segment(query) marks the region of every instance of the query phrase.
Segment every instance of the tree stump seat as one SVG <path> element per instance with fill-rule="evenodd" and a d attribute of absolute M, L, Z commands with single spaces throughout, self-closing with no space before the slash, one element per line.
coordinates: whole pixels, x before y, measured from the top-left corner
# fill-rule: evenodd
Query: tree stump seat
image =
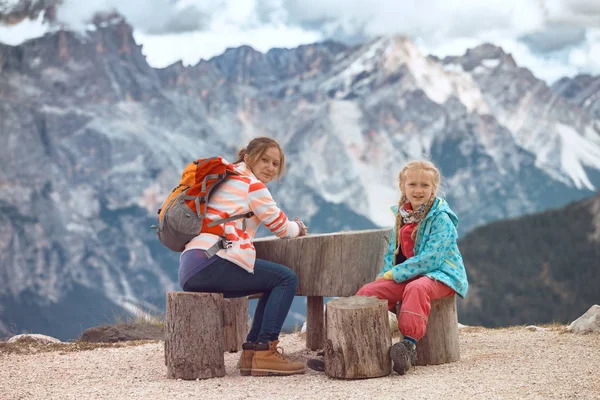
<path fill-rule="evenodd" d="M 226 351 L 231 353 L 240 351 L 248 333 L 248 298 L 246 297 L 223 299 L 222 317 L 224 341 L 223 344 L 225 353 Z"/>
<path fill-rule="evenodd" d="M 326 318 L 325 369 L 326 376 L 343 379 L 361 379 L 388 376 L 391 372 L 391 361 L 389 353 L 391 346 L 391 335 L 388 320 L 388 310 L 387 301 L 365 296 L 353 296 L 331 300 L 326 306 Z"/>
<path fill-rule="evenodd" d="M 460 360 L 460 354 L 458 334 L 458 323 L 456 301 L 456 296 L 453 295 L 439 299 L 432 300 L 430 313 L 427 324 L 425 336 L 418 341 L 416 346 L 417 356 L 417 366 L 434 365 L 454 362 Z M 396 313 L 399 320 L 400 302 L 397 306 Z"/>
<path fill-rule="evenodd" d="M 167 367 L 167 374 L 169 378 L 189 380 L 202 379 L 225 376 L 224 351 L 234 352 L 240 350 L 247 334 L 248 326 L 248 301 L 246 297 L 230 299 L 224 299 L 221 293 L 167 292 L 166 301 L 165 350 L 165 363 Z"/>

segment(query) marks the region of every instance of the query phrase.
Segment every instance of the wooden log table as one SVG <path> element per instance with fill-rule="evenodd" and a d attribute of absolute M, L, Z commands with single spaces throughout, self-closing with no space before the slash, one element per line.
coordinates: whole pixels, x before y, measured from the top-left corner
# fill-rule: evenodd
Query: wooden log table
<path fill-rule="evenodd" d="M 278 263 L 290 267 L 299 276 L 299 284 L 296 295 L 307 296 L 307 332 L 306 347 L 312 350 L 324 348 L 325 336 L 323 304 L 323 297 L 341 297 L 352 296 L 365 284 L 374 280 L 383 267 L 383 259 L 390 237 L 391 229 L 368 230 L 309 235 L 292 239 L 281 239 L 274 237 L 256 239 L 254 244 L 258 258 Z"/>

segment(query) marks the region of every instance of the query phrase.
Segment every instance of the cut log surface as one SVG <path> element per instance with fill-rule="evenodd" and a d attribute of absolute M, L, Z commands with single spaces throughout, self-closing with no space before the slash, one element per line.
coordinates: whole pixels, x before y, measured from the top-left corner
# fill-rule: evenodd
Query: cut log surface
<path fill-rule="evenodd" d="M 241 297 L 239 298 L 223 299 L 222 317 L 223 319 L 223 343 L 224 351 L 229 352 L 235 352 L 240 351 L 248 333 L 248 297 Z"/>
<path fill-rule="evenodd" d="M 431 301 L 431 309 L 428 321 L 425 335 L 417 344 L 417 365 L 434 365 L 454 362 L 460 360 L 460 354 L 458 334 L 458 325 L 456 301 L 455 295 Z"/>
<path fill-rule="evenodd" d="M 360 287 L 369 282 L 373 281 L 383 266 L 383 258 L 391 233 L 390 229 L 369 230 L 310 235 L 291 239 L 267 238 L 254 240 L 254 244 L 258 258 L 278 263 L 289 267 L 296 272 L 299 278 L 299 285 L 296 294 L 304 296 L 353 296 Z"/>
<path fill-rule="evenodd" d="M 165 355 L 167 370 L 167 376 L 171 378 L 189 380 L 202 379 L 225 376 L 223 341 L 222 307 L 223 301 L 222 294 L 208 293 L 168 292 L 166 300 Z"/>
<path fill-rule="evenodd" d="M 391 345 L 391 335 L 388 320 L 388 314 L 387 301 L 365 296 L 354 296 L 335 299 L 327 303 L 326 314 L 325 372 L 327 376 L 343 379 L 360 379 L 386 376 L 391 373 L 391 363 L 389 352 Z"/>

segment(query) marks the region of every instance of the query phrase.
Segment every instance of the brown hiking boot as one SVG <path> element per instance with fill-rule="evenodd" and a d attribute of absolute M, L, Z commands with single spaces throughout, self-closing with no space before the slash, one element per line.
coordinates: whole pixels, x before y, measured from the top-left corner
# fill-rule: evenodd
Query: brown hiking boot
<path fill-rule="evenodd" d="M 254 356 L 252 360 L 251 375 L 254 376 L 277 375 L 283 375 L 300 374 L 305 373 L 305 367 L 303 363 L 289 361 L 283 354 L 283 348 L 279 353 L 277 346 L 278 340 L 265 343 L 254 344 Z"/>
<path fill-rule="evenodd" d="M 242 352 L 238 364 L 239 369 L 242 376 L 247 376 L 251 375 L 251 371 L 254 354 L 254 349 L 255 343 L 242 343 Z"/>

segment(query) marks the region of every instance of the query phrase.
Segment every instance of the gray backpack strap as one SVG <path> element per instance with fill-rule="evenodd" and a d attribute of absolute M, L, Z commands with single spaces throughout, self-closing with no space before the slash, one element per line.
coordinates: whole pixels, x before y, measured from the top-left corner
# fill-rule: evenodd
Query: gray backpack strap
<path fill-rule="evenodd" d="M 217 252 L 223 248 L 221 239 L 220 241 L 219 239 L 215 244 L 205 251 L 207 258 L 210 258 L 214 256 Z"/>
<path fill-rule="evenodd" d="M 217 179 L 221 180 L 225 178 L 228 175 L 226 174 L 211 174 L 205 176 L 202 182 L 202 193 L 206 192 L 206 184 L 208 180 L 213 179 Z"/>
<path fill-rule="evenodd" d="M 202 216 L 200 212 L 200 202 L 206 202 L 209 196 L 211 191 L 216 187 L 214 186 L 210 188 L 209 192 L 207 192 L 205 196 L 190 196 L 184 193 L 187 189 L 182 192 L 183 196 L 181 197 L 185 200 L 192 200 L 195 202 L 197 213 L 198 218 L 201 218 Z M 222 180 L 227 177 L 227 173 L 223 174 L 211 174 L 205 176 L 202 182 L 202 188 L 201 190 L 204 194 L 206 191 L 206 186 L 208 181 L 212 179 L 217 179 Z M 226 221 L 222 220 L 221 223 Z M 214 226 L 213 224 L 208 226 Z"/>
<path fill-rule="evenodd" d="M 205 251 L 206 257 L 210 258 L 216 254 L 219 250 L 224 249 L 228 249 L 232 247 L 233 243 L 225 238 L 225 237 L 220 236 L 220 238 L 215 244 Z"/>
<path fill-rule="evenodd" d="M 178 197 L 184 200 L 194 200 L 194 202 L 196 206 L 197 214 L 198 218 L 202 218 L 200 203 L 200 202 L 205 200 L 203 196 L 191 196 L 183 194 Z"/>
<path fill-rule="evenodd" d="M 245 230 L 245 226 L 246 222 L 245 219 L 250 218 L 255 214 L 253 212 L 249 212 L 247 213 L 233 216 L 226 218 L 213 221 L 207 224 L 208 227 L 212 227 L 223 223 L 235 220 L 242 218 L 245 218 L 243 222 L 244 225 L 243 230 Z"/>

